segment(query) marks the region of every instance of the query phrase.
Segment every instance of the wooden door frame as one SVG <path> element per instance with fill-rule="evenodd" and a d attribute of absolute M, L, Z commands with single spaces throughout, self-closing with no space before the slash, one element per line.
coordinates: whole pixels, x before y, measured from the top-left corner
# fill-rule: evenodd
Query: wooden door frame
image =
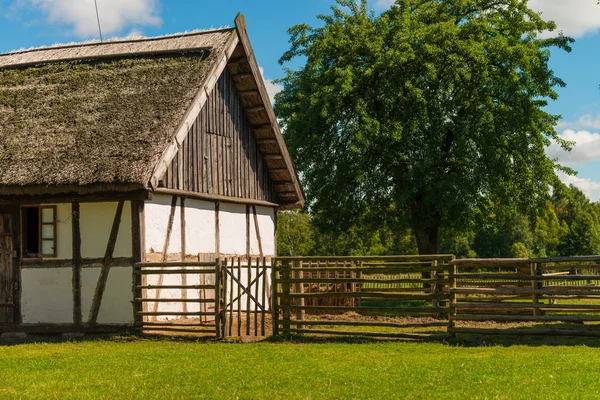
<path fill-rule="evenodd" d="M 13 257 L 13 274 L 12 278 L 13 290 L 13 302 L 14 306 L 13 311 L 13 327 L 22 324 L 21 299 L 21 266 L 20 229 L 21 225 L 20 210 L 20 204 L 12 204 L 10 205 L 3 205 L 1 213 L 10 215 L 11 219 L 13 242 L 13 250 L 16 251 L 16 257 Z M 10 329 L 12 327 L 8 326 L 6 328 Z"/>

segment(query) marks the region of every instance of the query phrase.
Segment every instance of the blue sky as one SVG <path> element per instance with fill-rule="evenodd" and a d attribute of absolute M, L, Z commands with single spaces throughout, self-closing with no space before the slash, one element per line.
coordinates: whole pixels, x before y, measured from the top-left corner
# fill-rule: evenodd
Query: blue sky
<path fill-rule="evenodd" d="M 231 25 L 237 12 L 245 13 L 249 34 L 259 63 L 263 69 L 270 94 L 276 93 L 279 87 L 271 81 L 284 73 L 277 60 L 288 47 L 287 28 L 299 23 L 317 24 L 317 13 L 327 13 L 334 0 L 225 0 L 217 1 L 195 0 L 97 0 L 105 37 L 152 36 L 197 29 L 215 28 Z M 567 82 L 567 87 L 559 90 L 560 99 L 550 104 L 548 111 L 564 116 L 557 129 L 562 136 L 577 143 L 572 152 L 567 154 L 554 145 L 548 149 L 548 154 L 580 172 L 577 177 L 560 176 L 565 182 L 577 185 L 593 199 L 600 200 L 600 7 L 595 0 L 529 0 L 530 6 L 545 17 L 556 21 L 561 31 L 577 39 L 571 54 L 555 51 L 551 64 L 557 75 Z M 0 0 L 0 53 L 16 49 L 98 38 L 93 0 Z M 372 5 L 377 11 L 387 8 L 394 0 L 372 0 Z"/>

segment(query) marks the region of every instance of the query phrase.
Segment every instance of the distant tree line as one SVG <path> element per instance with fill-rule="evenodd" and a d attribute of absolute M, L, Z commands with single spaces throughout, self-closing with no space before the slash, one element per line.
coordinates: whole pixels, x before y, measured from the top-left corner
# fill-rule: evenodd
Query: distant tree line
<path fill-rule="evenodd" d="M 581 190 L 572 186 L 555 192 L 535 217 L 490 205 L 488 214 L 479 210 L 472 218 L 474 222 L 469 228 L 459 230 L 447 229 L 441 231 L 438 246 L 439 252 L 455 254 L 459 257 L 525 257 L 570 256 L 600 254 L 600 202 L 591 202 Z M 278 221 L 278 255 L 372 255 L 417 254 L 418 250 L 415 236 L 410 228 L 398 230 L 394 221 L 388 221 L 384 218 L 376 218 L 366 209 L 358 223 L 338 230 L 331 230 L 331 225 L 323 222 L 320 214 L 311 215 L 305 211 L 279 213 Z"/>

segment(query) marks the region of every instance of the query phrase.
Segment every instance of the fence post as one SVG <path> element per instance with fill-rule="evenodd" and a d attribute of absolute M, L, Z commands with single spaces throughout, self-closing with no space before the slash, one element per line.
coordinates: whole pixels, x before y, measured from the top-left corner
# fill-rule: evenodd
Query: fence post
<path fill-rule="evenodd" d="M 455 290 L 452 290 L 457 288 L 457 265 L 452 265 L 452 281 L 451 288 L 450 293 L 451 291 L 450 306 L 451 310 L 450 310 L 448 326 L 448 333 L 455 338 L 456 334 L 452 330 L 455 326 L 455 320 L 453 319 L 457 314 L 456 303 L 457 305 L 457 295 Z"/>
<path fill-rule="evenodd" d="M 283 298 L 282 296 L 283 314 L 283 330 L 284 334 L 289 333 L 290 329 L 290 309 L 289 307 L 291 303 L 290 300 L 290 286 L 289 282 L 290 276 L 290 262 L 283 264 L 286 264 L 282 266 L 282 279 L 283 281 L 282 286 Z"/>
<path fill-rule="evenodd" d="M 227 300 L 228 282 L 227 265 L 228 263 L 227 258 L 224 258 L 221 265 L 221 278 L 223 281 L 223 289 L 222 300 L 223 304 L 222 313 L 221 337 L 224 338 L 226 337 L 227 317 Z"/>
<path fill-rule="evenodd" d="M 297 279 L 303 279 L 303 271 L 301 270 L 303 267 L 303 262 L 301 259 L 297 264 L 298 270 L 294 274 Z M 305 316 L 305 310 L 299 307 L 296 312 L 296 319 L 299 321 L 303 321 Z M 297 282 L 295 286 L 295 292 L 299 294 L 304 294 L 304 282 Z M 304 296 L 298 299 L 298 300 L 296 305 L 302 307 L 305 305 L 305 301 Z M 300 329 L 304 329 L 304 325 L 298 323 L 297 328 Z"/>
<path fill-rule="evenodd" d="M 436 268 L 438 263 L 437 260 L 433 260 L 435 261 L 432 261 L 432 270 L 430 274 L 429 274 L 432 280 L 437 280 L 437 271 L 434 269 Z M 430 287 L 430 293 L 435 296 L 438 292 L 438 287 L 437 283 L 433 282 L 431 282 Z M 439 306 L 439 302 L 437 298 L 433 298 L 432 301 L 432 307 L 434 308 L 438 308 Z M 439 316 L 436 311 L 433 315 Z"/>
<path fill-rule="evenodd" d="M 537 291 L 538 289 L 538 282 L 535 278 L 538 274 L 537 267 L 537 263 L 531 263 L 530 266 L 532 280 L 531 278 L 531 286 L 532 290 Z M 533 311 L 533 316 L 539 316 L 540 314 L 539 310 L 540 309 L 535 306 L 539 305 L 539 295 L 534 293 L 532 296 L 532 301 L 534 306 Z"/>
<path fill-rule="evenodd" d="M 222 284 L 221 279 L 221 275 L 220 262 L 219 258 L 216 258 L 215 265 L 215 321 L 216 337 L 219 338 L 221 337 L 221 319 L 220 306 L 221 284 Z"/>
<path fill-rule="evenodd" d="M 271 278 L 271 289 L 272 293 L 271 298 L 271 303 L 273 332 L 273 336 L 279 336 L 279 307 L 278 286 L 277 279 L 278 273 L 277 269 L 279 264 L 278 258 L 274 258 L 272 261 L 271 270 L 272 277 Z"/>

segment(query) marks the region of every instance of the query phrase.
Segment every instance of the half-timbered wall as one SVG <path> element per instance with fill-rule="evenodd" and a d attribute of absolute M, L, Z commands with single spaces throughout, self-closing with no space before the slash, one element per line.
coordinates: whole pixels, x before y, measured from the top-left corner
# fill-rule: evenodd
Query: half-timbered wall
<path fill-rule="evenodd" d="M 95 203 L 80 203 L 79 214 L 73 212 L 71 204 L 42 204 L 56 206 L 56 231 L 57 257 L 38 260 L 21 260 L 21 290 L 20 303 L 23 324 L 53 323 L 74 323 L 74 300 L 75 284 L 79 283 L 79 292 L 81 296 L 81 306 L 82 322 L 86 322 L 89 316 L 102 265 L 102 260 L 106 252 L 117 207 L 117 202 L 99 202 Z M 98 315 L 97 322 L 101 324 L 129 324 L 133 322 L 132 290 L 132 269 L 131 265 L 132 249 L 131 207 L 129 202 L 124 202 L 119 228 L 114 247 L 113 258 Z M 82 260 L 79 280 L 74 280 L 73 243 L 73 218 L 79 220 L 81 253 Z"/>
<path fill-rule="evenodd" d="M 171 163 L 163 179 L 163 186 L 170 189 L 275 202 L 273 184 L 252 132 L 247 116 L 242 107 L 240 96 L 234 86 L 229 72 L 226 68 L 189 132 L 178 153 Z"/>

